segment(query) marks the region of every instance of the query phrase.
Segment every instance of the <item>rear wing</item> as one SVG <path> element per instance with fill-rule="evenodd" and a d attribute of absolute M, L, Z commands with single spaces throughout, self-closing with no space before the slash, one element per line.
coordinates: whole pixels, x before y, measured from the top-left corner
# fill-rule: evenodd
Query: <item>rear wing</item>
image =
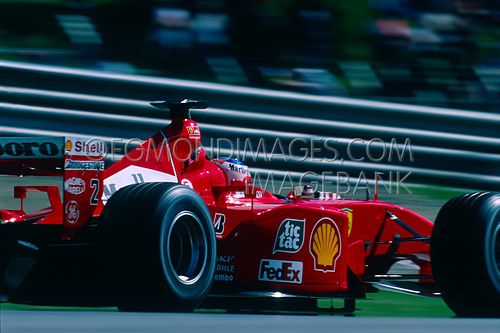
<path fill-rule="evenodd" d="M 79 228 L 90 219 L 102 195 L 102 172 L 105 167 L 104 159 L 107 151 L 105 143 L 101 140 L 78 137 L 0 137 L 0 176 L 50 176 L 51 185 L 57 185 L 60 189 L 59 193 L 62 197 L 62 218 L 56 224 L 64 224 L 68 229 Z M 25 190 L 35 188 L 37 184 L 30 184 L 30 186 L 16 186 L 14 195 L 18 195 Z M 60 209 L 61 207 L 52 207 L 52 209 Z"/>
<path fill-rule="evenodd" d="M 37 158 L 41 158 L 41 159 L 62 157 L 63 151 L 61 143 L 63 138 L 53 137 L 37 137 L 33 138 L 29 137 L 0 137 L 0 156 L 4 159 L 14 159 Z"/>
<path fill-rule="evenodd" d="M 190 110 L 193 109 L 204 109 L 208 108 L 208 104 L 204 101 L 200 101 L 187 99 L 177 100 L 158 101 L 150 102 L 150 105 L 158 109 L 163 109 L 161 110 L 167 109 L 170 111 L 170 115 L 172 119 L 191 119 Z"/>
<path fill-rule="evenodd" d="M 0 174 L 7 175 L 16 175 L 23 176 L 28 175 L 51 176 L 55 176 L 62 173 L 64 154 L 64 138 L 58 137 L 0 137 Z"/>
<path fill-rule="evenodd" d="M 17 175 L 39 175 L 37 176 L 62 174 L 64 170 L 104 170 L 104 158 L 106 154 L 106 145 L 102 140 L 79 137 L 0 137 L 0 174 Z"/>

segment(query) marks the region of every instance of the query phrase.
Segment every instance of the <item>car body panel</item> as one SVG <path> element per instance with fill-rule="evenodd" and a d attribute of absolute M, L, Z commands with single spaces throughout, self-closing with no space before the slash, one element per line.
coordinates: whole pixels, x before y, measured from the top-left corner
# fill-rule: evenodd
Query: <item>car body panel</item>
<path fill-rule="evenodd" d="M 401 260 L 411 260 L 418 268 L 419 280 L 429 279 L 431 272 L 428 258 L 430 236 L 433 224 L 422 216 L 402 207 L 377 200 L 346 200 L 333 196 L 329 199 L 309 198 L 290 193 L 287 198 L 282 198 L 247 182 L 243 183 L 230 180 L 215 163 L 209 160 L 200 144 L 201 135 L 199 126 L 190 118 L 173 118 L 172 123 L 129 152 L 120 160 L 104 169 L 104 159 L 107 152 L 102 142 L 84 138 L 72 138 L 58 139 L 58 147 L 65 152 L 47 163 L 35 156 L 29 161 L 41 164 L 40 174 L 62 174 L 64 183 L 62 203 L 54 203 L 50 209 L 40 213 L 57 217 L 48 219 L 62 226 L 59 239 L 69 242 L 77 238 L 80 232 L 88 229 L 91 223 L 97 223 L 108 198 L 120 188 L 131 184 L 145 182 L 177 182 L 191 188 L 201 196 L 212 214 L 217 238 L 218 254 L 214 290 L 221 292 L 253 291 L 282 292 L 290 294 L 322 296 L 349 295 L 364 295 L 364 289 L 356 282 L 387 273 L 393 264 Z M 30 224 L 13 210 L 0 211 L 3 224 L 6 216 L 19 215 L 18 224 Z M 16 173 L 10 158 L 3 162 L 1 172 Z M 63 168 L 58 170 L 53 161 L 64 159 Z"/>

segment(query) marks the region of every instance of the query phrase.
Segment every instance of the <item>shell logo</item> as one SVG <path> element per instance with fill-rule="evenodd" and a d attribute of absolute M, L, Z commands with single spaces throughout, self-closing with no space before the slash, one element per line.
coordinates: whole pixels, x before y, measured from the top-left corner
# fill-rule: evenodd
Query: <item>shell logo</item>
<path fill-rule="evenodd" d="M 66 152 L 70 152 L 72 149 L 73 145 L 72 141 L 68 139 L 65 143 L 65 146 Z"/>
<path fill-rule="evenodd" d="M 310 252 L 314 259 L 314 270 L 326 272 L 334 272 L 337 259 L 340 257 L 341 251 L 341 241 L 339 229 L 332 219 L 326 217 L 319 220 L 315 225 L 311 233 L 310 246 Z"/>

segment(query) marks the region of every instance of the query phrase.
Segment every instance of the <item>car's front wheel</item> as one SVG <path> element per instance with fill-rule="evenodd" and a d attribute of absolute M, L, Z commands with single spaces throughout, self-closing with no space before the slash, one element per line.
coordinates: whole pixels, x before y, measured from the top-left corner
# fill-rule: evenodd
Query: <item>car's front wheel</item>
<path fill-rule="evenodd" d="M 183 185 L 168 183 L 146 183 L 128 186 L 118 191 L 108 200 L 102 215 L 102 236 L 101 243 L 106 265 L 110 274 L 110 284 L 115 292 L 114 296 L 120 309 L 126 310 L 169 311 L 184 311 L 192 309 L 203 301 L 211 286 L 215 269 L 216 241 L 209 211 L 201 198 L 194 191 Z"/>
<path fill-rule="evenodd" d="M 496 193 L 479 192 L 463 195 L 452 199 L 443 206 L 437 217 L 431 238 L 431 258 L 433 273 L 437 283 L 441 288 L 444 300 L 455 313 L 460 316 L 482 316 L 495 317 L 500 316 L 500 194 Z"/>

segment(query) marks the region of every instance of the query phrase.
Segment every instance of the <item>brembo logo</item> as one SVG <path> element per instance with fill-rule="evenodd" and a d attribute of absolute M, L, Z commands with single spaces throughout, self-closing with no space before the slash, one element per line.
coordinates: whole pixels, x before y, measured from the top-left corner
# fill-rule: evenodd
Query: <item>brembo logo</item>
<path fill-rule="evenodd" d="M 260 264 L 259 275 L 258 280 L 263 281 L 285 283 L 291 283 L 300 284 L 302 283 L 302 279 L 303 263 L 294 261 L 286 261 L 266 259 L 262 259 Z"/>
<path fill-rule="evenodd" d="M 55 157 L 60 154 L 60 149 L 55 143 L 51 142 L 5 142 L 0 141 L 0 156 L 5 157 L 33 158 L 42 157 Z"/>
<path fill-rule="evenodd" d="M 289 219 L 285 219 L 280 225 L 277 232 L 274 246 L 273 253 L 280 252 L 294 253 L 298 252 L 301 248 L 303 244 L 304 238 L 304 230 L 305 220 Z"/>

